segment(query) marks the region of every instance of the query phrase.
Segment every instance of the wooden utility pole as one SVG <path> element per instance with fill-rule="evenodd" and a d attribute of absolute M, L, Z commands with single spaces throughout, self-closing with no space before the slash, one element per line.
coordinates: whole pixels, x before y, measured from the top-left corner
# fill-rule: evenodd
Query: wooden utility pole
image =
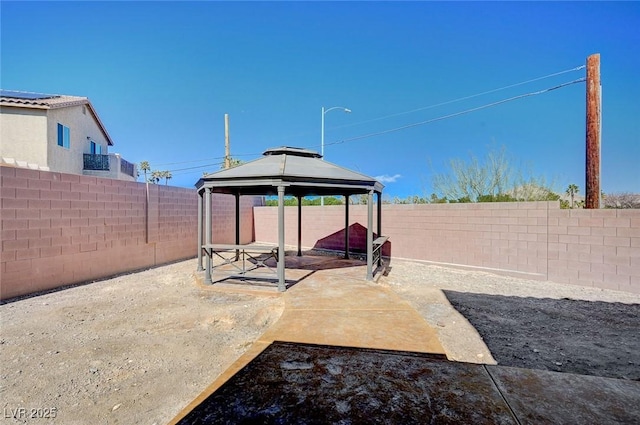
<path fill-rule="evenodd" d="M 230 166 L 230 150 L 229 129 L 229 118 L 228 114 L 225 114 L 225 147 L 224 168 L 229 170 Z"/>
<path fill-rule="evenodd" d="M 587 58 L 586 70 L 586 182 L 585 189 L 586 195 L 585 204 L 585 208 L 590 209 L 596 209 L 600 208 L 600 196 L 601 190 L 600 186 L 601 144 L 601 93 L 600 70 L 600 54 L 593 54 Z"/>

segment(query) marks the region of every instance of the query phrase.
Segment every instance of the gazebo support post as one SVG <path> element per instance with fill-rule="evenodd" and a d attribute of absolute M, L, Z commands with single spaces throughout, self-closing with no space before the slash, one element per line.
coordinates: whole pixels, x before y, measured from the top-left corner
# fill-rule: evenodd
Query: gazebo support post
<path fill-rule="evenodd" d="M 373 190 L 370 190 L 368 194 L 367 205 L 368 209 L 367 226 L 367 280 L 373 280 Z"/>
<path fill-rule="evenodd" d="M 376 192 L 377 206 L 377 237 L 381 237 L 382 235 L 382 205 L 381 192 Z M 380 254 L 378 262 L 379 263 L 375 266 L 378 267 L 382 264 L 382 247 L 380 247 Z"/>
<path fill-rule="evenodd" d="M 278 284 L 278 291 L 283 292 L 286 290 L 285 277 L 285 251 L 284 246 L 285 240 L 284 217 L 284 201 L 285 187 L 281 185 L 277 187 L 278 193 L 278 260 L 277 264 Z"/>
<path fill-rule="evenodd" d="M 211 211 L 211 188 L 205 188 L 205 242 L 207 245 L 211 244 L 211 226 L 212 222 Z M 206 261 L 205 284 L 212 284 L 211 273 L 212 260 L 211 256 L 207 255 Z"/>
<path fill-rule="evenodd" d="M 239 192 L 234 194 L 235 198 L 235 244 L 238 245 L 240 244 L 240 196 Z M 236 249 L 235 262 L 239 260 L 240 251 Z"/>
<path fill-rule="evenodd" d="M 345 252 L 344 257 L 345 259 L 349 259 L 349 195 L 345 195 L 345 249 L 344 247 Z"/>
<path fill-rule="evenodd" d="M 203 267 L 202 249 L 203 241 L 203 222 L 202 224 L 203 216 L 203 193 L 198 193 L 198 231 L 197 229 L 198 235 L 198 262 L 197 271 L 199 272 L 204 270 Z"/>
<path fill-rule="evenodd" d="M 299 194 L 297 197 L 298 206 L 297 210 L 298 214 L 298 241 L 297 239 L 298 249 L 297 256 L 302 256 L 301 247 L 301 243 L 302 221 L 302 198 Z"/>

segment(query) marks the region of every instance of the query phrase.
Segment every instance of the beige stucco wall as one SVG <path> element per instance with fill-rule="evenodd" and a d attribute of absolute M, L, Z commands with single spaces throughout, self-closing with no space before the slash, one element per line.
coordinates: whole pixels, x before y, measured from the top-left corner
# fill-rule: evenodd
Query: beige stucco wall
<path fill-rule="evenodd" d="M 48 167 L 52 171 L 79 174 L 83 174 L 83 153 L 90 153 L 90 140 L 100 145 L 102 154 L 108 154 L 108 141 L 99 126 L 89 107 L 85 105 L 80 105 L 56 109 L 32 109 L 21 107 L 14 107 L 2 106 L 0 117 L 0 157 L 5 158 L 10 158 L 43 167 Z M 70 129 L 70 145 L 68 149 L 57 145 L 57 123 L 63 124 Z"/>
<path fill-rule="evenodd" d="M 108 142 L 87 106 L 80 105 L 76 106 L 49 110 L 47 127 L 48 135 L 48 149 L 49 166 L 52 171 L 83 174 L 83 153 L 90 153 L 90 140 L 102 146 L 102 154 L 108 154 Z M 70 130 L 70 145 L 68 149 L 57 145 L 57 123 L 67 126 Z"/>
<path fill-rule="evenodd" d="M 17 161 L 24 161 L 30 164 L 36 164 L 39 166 L 47 166 L 47 149 L 44 141 L 47 141 L 47 119 L 46 110 L 6 107 L 0 107 L 0 157 L 5 158 L 11 158 Z"/>

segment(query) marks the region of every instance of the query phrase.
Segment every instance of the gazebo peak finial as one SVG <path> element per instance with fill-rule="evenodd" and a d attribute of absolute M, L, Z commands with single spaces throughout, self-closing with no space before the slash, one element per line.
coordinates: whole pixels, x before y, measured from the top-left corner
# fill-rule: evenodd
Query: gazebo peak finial
<path fill-rule="evenodd" d="M 285 146 L 280 147 L 272 148 L 266 150 L 263 155 L 267 156 L 272 155 L 283 155 L 283 154 L 295 156 L 316 158 L 320 158 L 323 156 L 316 151 L 302 148 Z"/>

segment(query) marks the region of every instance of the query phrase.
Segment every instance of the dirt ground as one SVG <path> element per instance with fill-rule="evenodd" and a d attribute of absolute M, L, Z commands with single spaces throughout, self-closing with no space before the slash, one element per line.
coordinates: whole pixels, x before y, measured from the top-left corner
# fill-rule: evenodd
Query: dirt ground
<path fill-rule="evenodd" d="M 482 337 L 498 364 L 508 366 L 640 381 L 640 304 L 609 303 L 600 301 L 589 301 L 562 299 L 508 297 L 504 296 L 446 291 L 445 294 L 455 308 L 468 319 Z"/>
<path fill-rule="evenodd" d="M 451 360 L 476 363 L 483 363 L 634 380 L 640 380 L 640 294 L 496 275 L 488 272 L 463 270 L 409 262 L 394 262 L 386 282 L 417 309 L 436 330 L 442 344 Z M 442 297 L 434 303 L 434 292 Z"/>
<path fill-rule="evenodd" d="M 282 314 L 284 300 L 274 292 L 255 294 L 231 293 L 197 286 L 194 276 L 196 260 L 187 261 L 3 304 L 0 308 L 0 394 L 3 410 L 2 419 L 8 423 L 113 424 L 163 424 L 168 422 L 244 352 Z M 565 298 L 588 301 L 590 307 L 606 306 L 606 317 L 634 317 L 636 330 L 638 309 L 628 304 L 640 304 L 640 295 L 499 276 L 483 272 L 459 270 L 412 262 L 393 261 L 391 273 L 378 282 L 390 287 L 415 307 L 435 329 L 451 360 L 490 363 L 507 361 L 500 349 L 504 341 L 494 342 L 490 336 L 502 333 L 507 312 L 497 308 L 509 303 L 500 297 L 486 298 L 481 305 L 496 313 L 488 330 L 470 312 L 470 307 L 480 306 L 478 294 L 521 298 L 531 313 L 540 310 L 535 300 L 543 297 L 558 300 Z M 549 326 L 536 329 L 536 334 L 522 333 L 525 341 L 538 335 L 539 339 L 523 347 L 511 341 L 512 347 L 523 350 L 519 356 L 531 355 L 544 356 L 565 338 L 554 339 L 558 329 Z M 638 370 L 638 334 L 623 333 L 621 341 L 600 343 L 607 351 L 595 344 L 581 348 L 589 353 L 590 365 L 608 362 L 612 346 L 622 341 L 636 341 L 628 349 L 637 356 L 625 360 Z M 604 320 L 598 327 L 620 327 L 618 322 Z M 629 379 L 638 379 L 626 369 L 614 372 Z M 517 330 L 525 317 L 516 315 L 513 329 Z M 566 317 L 562 317 L 562 327 L 574 328 Z M 452 307 L 447 297 L 467 316 L 468 320 Z M 552 323 L 558 316 L 544 318 L 544 323 Z M 56 419 L 42 421 L 43 416 Z M 579 336 L 588 330 L 581 328 Z M 553 343 L 541 345 L 545 340 Z"/>
<path fill-rule="evenodd" d="M 503 276 L 485 272 L 463 270 L 406 262 L 394 262 L 386 282 L 419 311 L 435 329 L 450 359 L 465 362 L 484 363 L 633 380 L 640 380 L 640 295 L 617 291 Z M 438 292 L 440 302 L 434 303 L 434 292 Z"/>

